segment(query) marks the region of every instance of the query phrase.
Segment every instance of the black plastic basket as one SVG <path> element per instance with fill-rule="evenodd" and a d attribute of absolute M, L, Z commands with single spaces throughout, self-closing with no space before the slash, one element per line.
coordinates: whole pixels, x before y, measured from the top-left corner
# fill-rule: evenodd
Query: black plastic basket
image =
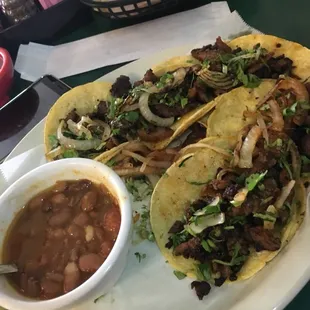
<path fill-rule="evenodd" d="M 177 5 L 179 0 L 107 0 L 98 1 L 94 0 L 81 0 L 81 2 L 91 7 L 102 15 L 106 17 L 114 19 L 127 18 L 135 18 L 156 13 L 160 11 L 163 11 Z"/>

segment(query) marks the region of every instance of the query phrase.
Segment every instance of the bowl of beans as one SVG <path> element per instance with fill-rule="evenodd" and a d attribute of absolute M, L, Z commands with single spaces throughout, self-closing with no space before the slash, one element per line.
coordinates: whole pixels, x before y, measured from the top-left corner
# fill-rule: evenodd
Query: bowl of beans
<path fill-rule="evenodd" d="M 0 305 L 8 309 L 39 310 L 59 309 L 73 304 L 83 298 L 88 298 L 107 293 L 115 284 L 124 270 L 131 241 L 132 213 L 128 191 L 119 176 L 110 168 L 98 162 L 87 159 L 70 158 L 48 163 L 26 174 L 7 189 L 0 197 L 0 264 L 16 264 L 18 272 L 0 276 Z"/>

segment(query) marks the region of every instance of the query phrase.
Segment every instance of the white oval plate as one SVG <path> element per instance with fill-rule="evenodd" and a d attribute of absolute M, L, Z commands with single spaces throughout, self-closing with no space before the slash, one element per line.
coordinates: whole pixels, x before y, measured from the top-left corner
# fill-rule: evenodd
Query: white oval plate
<path fill-rule="evenodd" d="M 199 301 L 190 287 L 190 279 L 179 280 L 173 275 L 173 271 L 165 261 L 155 244 L 145 241 L 133 247 L 129 254 L 129 262 L 120 280 L 110 293 L 102 298 L 96 303 L 92 300 L 86 300 L 74 309 L 79 310 L 86 309 L 91 310 L 95 309 L 124 310 L 169 310 L 173 309 L 184 310 L 192 309 L 201 310 L 279 310 L 284 308 L 297 294 L 310 278 L 310 223 L 307 209 L 307 215 L 303 224 L 291 242 L 278 256 L 253 278 L 246 281 L 228 284 L 218 288 L 212 288 L 211 292 L 203 301 Z M 116 70 L 99 79 L 112 82 L 121 74 L 127 75 L 134 80 L 138 79 L 153 65 L 177 55 L 184 55 L 191 49 L 190 45 L 171 49 L 131 63 Z M 38 145 L 43 143 L 43 137 L 44 119 L 30 132 L 24 138 L 9 155 L 6 160 L 10 159 Z M 134 253 L 146 254 L 146 258 L 139 263 Z M 143 204 L 134 202 L 133 208 L 138 211 Z"/>

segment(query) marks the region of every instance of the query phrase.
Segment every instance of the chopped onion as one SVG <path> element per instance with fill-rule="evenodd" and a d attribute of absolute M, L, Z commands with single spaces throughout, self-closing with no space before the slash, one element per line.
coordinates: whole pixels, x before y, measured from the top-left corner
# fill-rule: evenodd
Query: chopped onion
<path fill-rule="evenodd" d="M 242 146 L 243 142 L 243 136 L 247 134 L 249 131 L 249 126 L 245 126 L 238 134 L 237 139 L 237 144 L 234 150 L 234 156 L 232 164 L 233 167 L 238 166 L 238 165 L 240 158 L 240 150 Z"/>
<path fill-rule="evenodd" d="M 111 129 L 109 125 L 101 120 L 97 119 L 94 119 L 94 122 L 104 129 L 102 136 L 102 141 L 105 141 L 110 138 L 111 134 Z"/>
<path fill-rule="evenodd" d="M 217 180 L 222 180 L 223 176 L 227 173 L 229 172 L 236 173 L 236 171 L 232 169 L 222 169 L 217 175 L 217 177 L 216 175 Z"/>
<path fill-rule="evenodd" d="M 268 101 L 268 102 L 272 115 L 272 120 L 273 122 L 271 128 L 276 131 L 283 131 L 284 125 L 284 121 L 283 117 L 282 112 L 279 105 L 276 100 L 272 99 Z"/>
<path fill-rule="evenodd" d="M 259 113 L 257 116 L 257 122 L 262 131 L 263 136 L 268 146 L 269 142 L 269 137 L 267 129 L 266 124 L 261 114 Z"/>
<path fill-rule="evenodd" d="M 174 122 L 174 117 L 167 118 L 163 118 L 156 115 L 150 110 L 148 103 L 149 98 L 150 94 L 145 92 L 140 96 L 139 101 L 139 108 L 142 115 L 146 120 L 153 124 L 157 126 L 163 127 L 167 127 L 171 126 Z"/>
<path fill-rule="evenodd" d="M 295 180 L 291 180 L 287 185 L 282 188 L 280 196 L 277 199 L 274 205 L 274 207 L 278 210 L 282 208 L 285 202 L 285 201 L 289 195 L 295 184 Z"/>
<path fill-rule="evenodd" d="M 296 97 L 296 101 L 308 101 L 309 99 L 309 94 L 304 84 L 296 79 L 287 77 L 286 78 L 280 81 L 277 85 L 277 89 L 286 90 L 292 90 Z"/>
<path fill-rule="evenodd" d="M 240 207 L 245 200 L 247 196 L 249 190 L 247 188 L 244 188 L 240 189 L 234 197 L 235 198 L 231 201 L 229 202 L 236 207 Z"/>
<path fill-rule="evenodd" d="M 163 169 L 158 168 L 154 167 L 146 167 L 146 168 L 142 173 L 140 170 L 141 167 L 134 167 L 132 168 L 114 168 L 114 170 L 118 175 L 122 177 L 127 176 L 138 176 L 147 175 L 151 174 L 160 175 L 163 173 Z"/>
<path fill-rule="evenodd" d="M 58 146 L 58 147 L 52 150 L 45 155 L 47 159 L 48 160 L 52 160 L 63 153 L 63 148 L 62 146 Z"/>
<path fill-rule="evenodd" d="M 161 178 L 157 175 L 150 174 L 148 175 L 147 176 L 147 177 L 149 180 L 153 188 L 153 190 L 160 179 Z"/>
<path fill-rule="evenodd" d="M 188 68 L 187 68 L 181 67 L 183 68 L 178 68 L 173 74 L 174 79 L 173 80 L 172 86 L 174 87 L 180 85 L 184 80 L 188 71 Z"/>
<path fill-rule="evenodd" d="M 60 144 L 63 146 L 67 148 L 71 148 L 76 150 L 87 151 L 85 150 L 95 149 L 101 144 L 101 140 L 97 139 L 85 140 L 77 140 L 65 137 L 62 132 L 62 131 L 64 124 L 64 120 L 62 120 L 59 125 L 57 131 L 57 138 Z"/>
<path fill-rule="evenodd" d="M 260 137 L 262 133 L 262 131 L 259 126 L 255 125 L 250 130 L 244 141 L 240 150 L 240 159 L 237 165 L 241 168 L 251 168 L 253 165 L 252 160 L 253 152 L 257 142 Z"/>
<path fill-rule="evenodd" d="M 273 205 L 269 205 L 266 211 L 268 213 L 274 214 L 275 220 L 275 221 L 269 221 L 265 220 L 264 223 L 264 229 L 269 230 L 275 229 L 274 228 L 274 226 L 276 220 L 277 214 L 278 213 L 276 209 Z"/>
<path fill-rule="evenodd" d="M 203 216 L 198 217 L 198 219 L 194 222 L 188 225 L 185 225 L 184 229 L 188 228 L 193 232 L 196 234 L 198 234 L 200 233 L 207 228 L 210 227 L 222 224 L 225 222 L 225 214 L 223 213 L 217 213 L 219 214 L 214 214 Z"/>
<path fill-rule="evenodd" d="M 84 134 L 85 134 L 86 139 L 92 139 L 92 135 L 89 129 L 88 129 L 79 123 L 78 124 L 73 121 L 70 118 L 67 122 L 68 128 L 74 135 L 81 137 L 83 133 Z"/>

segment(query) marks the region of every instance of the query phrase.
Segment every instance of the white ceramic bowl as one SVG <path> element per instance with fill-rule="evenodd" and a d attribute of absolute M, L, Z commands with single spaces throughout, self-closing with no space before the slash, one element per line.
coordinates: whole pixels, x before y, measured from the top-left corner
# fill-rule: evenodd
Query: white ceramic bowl
<path fill-rule="evenodd" d="M 25 175 L 9 187 L 0 197 L 0 258 L 3 247 L 3 242 L 7 230 L 17 212 L 35 195 L 53 185 L 58 180 L 67 180 L 88 179 L 97 183 L 103 183 L 117 199 L 119 203 L 121 214 L 121 224 L 119 233 L 117 239 L 111 252 L 105 261 L 92 277 L 71 292 L 53 299 L 41 301 L 30 299 L 23 296 L 13 289 L 4 276 L 0 276 L 0 305 L 8 309 L 21 310 L 45 310 L 60 309 L 68 305 L 72 305 L 82 298 L 94 298 L 106 293 L 111 289 L 119 278 L 125 267 L 131 239 L 132 211 L 128 192 L 124 184 L 117 174 L 110 168 L 94 160 L 71 158 L 48 163 L 33 170 Z"/>

